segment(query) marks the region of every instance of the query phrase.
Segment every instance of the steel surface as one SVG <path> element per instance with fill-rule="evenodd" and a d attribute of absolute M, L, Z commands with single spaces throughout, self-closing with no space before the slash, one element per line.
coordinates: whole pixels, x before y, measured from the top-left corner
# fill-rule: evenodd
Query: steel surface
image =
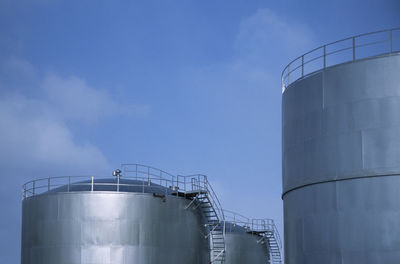
<path fill-rule="evenodd" d="M 159 197 L 155 197 L 151 194 L 141 193 L 106 192 L 97 191 L 89 192 L 49 193 L 35 196 L 24 199 L 23 204 L 22 233 L 22 264 L 88 264 L 177 263 L 206 263 L 210 262 L 209 255 L 208 240 L 203 237 L 206 232 L 204 225 L 204 218 L 199 210 L 185 209 L 190 201 L 181 197 L 167 196 L 165 202 Z"/>
<path fill-rule="evenodd" d="M 400 125 L 400 53 L 394 53 L 383 56 L 360 60 L 329 67 L 294 82 L 288 86 L 283 94 L 282 112 L 283 138 L 283 191 L 285 226 L 285 254 L 286 264 L 350 263 L 355 264 L 377 263 L 394 264 L 400 261 L 400 201 L 399 197 L 400 181 Z"/>
<path fill-rule="evenodd" d="M 264 264 L 269 263 L 269 254 L 267 246 L 264 244 L 262 244 L 258 241 L 263 238 L 257 235 L 250 234 L 243 232 L 227 232 L 225 236 L 226 252 L 226 257 L 225 264 L 242 264 L 246 263 L 257 264 Z"/>

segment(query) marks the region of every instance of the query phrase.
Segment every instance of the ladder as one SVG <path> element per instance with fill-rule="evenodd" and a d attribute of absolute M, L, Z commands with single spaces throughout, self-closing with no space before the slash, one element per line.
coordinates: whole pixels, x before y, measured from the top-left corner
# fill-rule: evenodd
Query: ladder
<path fill-rule="evenodd" d="M 194 191 L 186 192 L 186 197 L 191 197 L 192 195 L 192 200 L 186 208 L 187 209 L 193 205 L 195 209 L 199 208 L 203 214 L 206 220 L 205 226 L 207 229 L 207 233 L 204 238 L 209 239 L 210 253 L 210 264 L 223 264 L 225 261 L 225 222 L 223 218 L 223 213 L 221 216 L 221 212 L 217 198 L 212 196 L 216 194 L 214 194 L 211 188 L 203 187 L 208 185 L 207 181 L 205 186 L 203 183 L 199 189 L 193 188 Z M 196 182 L 193 186 L 200 186 Z"/>

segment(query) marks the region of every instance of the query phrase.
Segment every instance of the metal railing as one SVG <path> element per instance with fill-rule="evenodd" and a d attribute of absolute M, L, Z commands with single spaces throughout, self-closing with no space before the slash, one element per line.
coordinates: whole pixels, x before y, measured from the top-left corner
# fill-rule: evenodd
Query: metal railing
<path fill-rule="evenodd" d="M 236 225 L 243 227 L 248 231 L 246 232 L 264 232 L 268 231 L 272 233 L 275 237 L 280 248 L 282 247 L 282 244 L 280 236 L 273 219 L 255 219 L 249 218 L 235 212 L 227 210 L 223 210 L 224 212 L 225 217 L 225 221 L 230 223 Z"/>
<path fill-rule="evenodd" d="M 281 76 L 282 84 L 282 94 L 288 86 L 295 81 L 317 71 L 324 69 L 327 67 L 347 62 L 355 61 L 361 59 L 399 52 L 400 50 L 400 28 L 395 28 L 391 29 L 362 34 L 336 41 L 316 48 L 292 60 L 284 69 Z"/>
<path fill-rule="evenodd" d="M 184 176 L 178 175 L 178 177 L 183 177 L 185 184 L 186 180 L 186 179 L 190 179 L 191 183 L 190 184 L 189 192 L 195 192 L 197 191 L 200 195 L 202 191 L 203 192 L 207 193 L 209 200 L 213 207 L 220 221 L 224 221 L 225 219 L 224 210 L 223 212 L 221 204 L 214 190 L 208 180 L 206 175 L 198 174 L 193 174 L 195 175 L 190 175 Z"/>
<path fill-rule="evenodd" d="M 224 220 L 224 214 L 219 200 L 207 178 L 207 176 L 199 174 L 185 176 L 172 174 L 153 167 L 139 164 L 122 164 L 122 171 L 121 180 L 117 176 L 115 183 L 111 182 L 100 182 L 111 177 L 101 176 L 66 176 L 50 177 L 37 179 L 27 182 L 23 185 L 22 192 L 23 199 L 48 192 L 60 188 L 59 192 L 72 192 L 77 190 L 94 191 L 102 190 L 107 187 L 107 191 L 126 192 L 126 188 L 135 188 L 135 192 L 153 192 L 155 189 L 159 193 L 166 195 L 179 192 L 182 197 L 192 197 L 193 193 L 203 194 L 206 193 L 215 209 L 220 221 Z M 133 180 L 132 182 L 122 181 L 124 180 Z"/>

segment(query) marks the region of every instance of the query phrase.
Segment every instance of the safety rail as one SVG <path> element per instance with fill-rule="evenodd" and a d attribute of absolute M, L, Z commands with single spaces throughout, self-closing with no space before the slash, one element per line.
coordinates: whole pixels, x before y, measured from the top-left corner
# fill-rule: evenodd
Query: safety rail
<path fill-rule="evenodd" d="M 208 180 L 206 175 L 198 174 L 193 174 L 195 175 L 190 175 L 184 176 L 178 175 L 178 177 L 189 178 L 191 179 L 191 184 L 190 189 L 192 189 L 192 191 L 196 191 L 196 187 L 199 191 L 199 192 L 203 191 L 207 193 L 211 203 L 213 206 L 215 210 L 218 217 L 219 221 L 224 221 L 225 219 L 224 212 L 222 208 L 221 204 L 214 190 Z"/>
<path fill-rule="evenodd" d="M 149 166 L 138 164 L 121 164 L 122 171 L 121 179 L 134 180 L 138 182 L 130 183 L 120 182 L 119 176 L 115 183 L 107 182 L 99 182 L 99 180 L 110 178 L 106 176 L 94 176 L 90 175 L 82 176 L 62 176 L 42 178 L 29 181 L 23 185 L 22 193 L 23 199 L 33 196 L 48 192 L 57 188 L 66 187 L 61 191 L 70 192 L 76 190 L 76 187 L 85 187 L 90 191 L 95 191 L 101 187 L 107 187 L 117 192 L 123 192 L 120 187 L 136 187 L 138 191 L 145 192 L 149 190 L 158 190 L 165 195 L 178 192 L 184 197 L 192 197 L 194 193 L 207 193 L 211 202 L 215 208 L 217 214 L 220 221 L 224 221 L 224 216 L 220 202 L 211 185 L 208 180 L 206 175 L 197 174 L 185 176 L 172 174 Z"/>
<path fill-rule="evenodd" d="M 110 178 L 105 176 L 60 176 L 56 177 L 51 177 L 38 179 L 28 182 L 23 185 L 23 199 L 48 192 L 60 187 L 67 187 L 63 192 L 72 192 L 77 189 L 73 187 L 89 187 L 88 191 L 95 191 L 101 187 L 109 187 L 117 192 L 123 192 L 120 187 L 141 187 L 137 189 L 144 193 L 149 189 L 157 189 L 166 194 L 170 194 L 171 190 L 166 188 L 173 181 L 168 181 L 168 180 L 150 177 L 137 177 L 134 179 L 140 181 L 140 183 L 125 183 L 97 182 L 95 181 Z M 132 179 L 131 177 L 126 179 Z"/>
<path fill-rule="evenodd" d="M 255 219 L 249 218 L 235 212 L 227 210 L 224 210 L 225 220 L 226 221 L 235 225 L 241 226 L 245 228 L 248 232 L 260 232 L 269 231 L 274 234 L 280 248 L 282 247 L 282 244 L 279 233 L 277 229 L 273 219 Z"/>
<path fill-rule="evenodd" d="M 329 43 L 314 49 L 292 60 L 284 69 L 281 76 L 282 84 L 282 94 L 288 86 L 295 81 L 317 71 L 342 63 L 355 61 L 360 59 L 374 57 L 391 53 L 400 52 L 400 28 L 395 28 L 391 29 L 383 30 L 357 35 Z M 367 50 L 367 48 L 374 48 L 371 50 Z"/>
<path fill-rule="evenodd" d="M 168 183 L 163 187 L 167 187 L 176 191 L 181 191 L 184 195 L 188 193 L 198 192 L 200 195 L 203 191 L 207 193 L 210 199 L 210 201 L 214 206 L 220 221 L 224 220 L 224 216 L 220 202 L 206 175 L 199 174 L 187 175 L 174 175 L 170 173 L 160 170 L 156 168 L 144 165 L 138 164 L 122 164 L 122 172 L 125 178 L 127 177 L 136 179 L 139 174 L 139 178 L 142 174 L 144 178 L 149 177 L 157 177 Z"/>

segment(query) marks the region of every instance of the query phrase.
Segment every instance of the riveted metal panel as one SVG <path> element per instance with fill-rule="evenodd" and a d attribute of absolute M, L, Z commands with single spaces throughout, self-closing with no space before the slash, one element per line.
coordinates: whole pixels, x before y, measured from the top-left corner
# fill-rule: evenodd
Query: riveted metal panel
<path fill-rule="evenodd" d="M 205 230 L 203 216 L 199 210 L 185 209 L 189 201 L 183 198 L 168 196 L 164 203 L 162 198 L 155 197 L 151 194 L 114 192 L 72 192 L 68 193 L 52 193 L 35 196 L 23 200 L 22 239 L 22 264 L 108 264 L 149 263 L 209 263 L 209 257 L 208 241 L 204 238 Z"/>
<path fill-rule="evenodd" d="M 283 176 L 285 231 L 285 256 L 287 264 L 353 263 L 399 263 L 400 253 L 400 173 L 400 53 L 394 53 L 389 55 L 360 60 L 330 67 L 298 80 L 287 87 L 283 95 L 283 158 Z"/>

